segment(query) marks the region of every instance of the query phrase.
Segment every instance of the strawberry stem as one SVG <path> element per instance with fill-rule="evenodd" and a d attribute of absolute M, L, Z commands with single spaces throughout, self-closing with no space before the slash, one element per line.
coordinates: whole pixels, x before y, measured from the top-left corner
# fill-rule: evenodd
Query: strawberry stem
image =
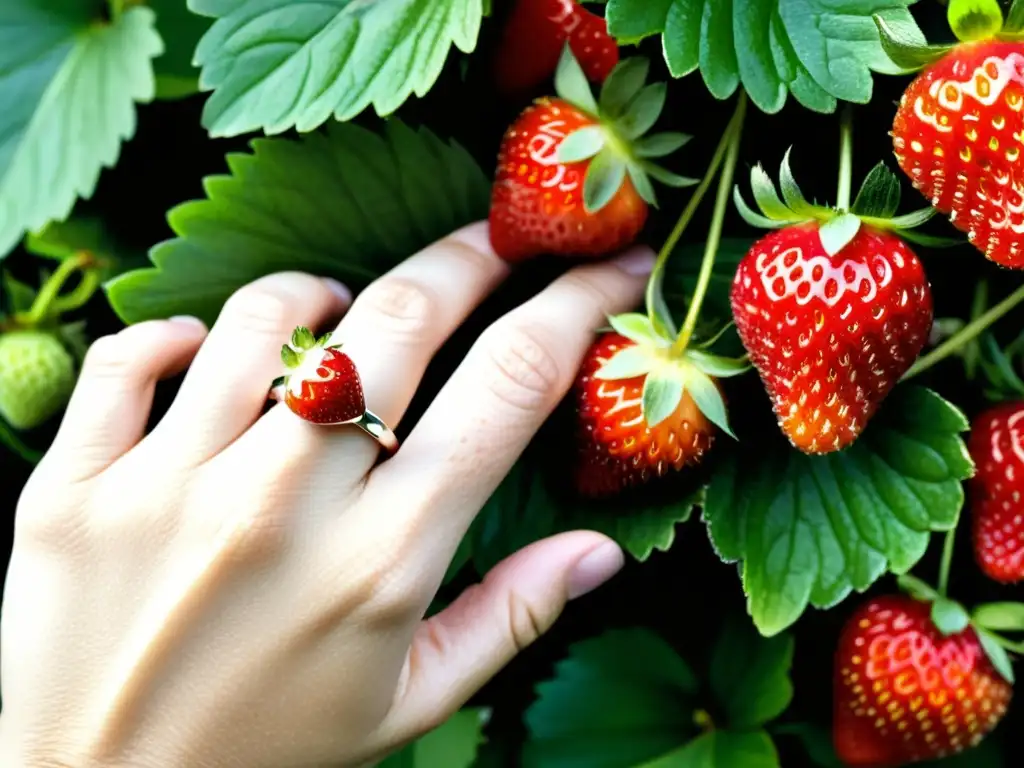
<path fill-rule="evenodd" d="M 948 586 L 953 556 L 955 548 L 956 526 L 947 532 L 945 538 L 939 575 L 938 588 L 939 594 L 943 597 L 947 597 L 948 591 Z"/>
<path fill-rule="evenodd" d="M 745 109 L 745 93 L 741 90 L 737 107 L 713 155 L 705 175 L 691 197 L 672 231 L 661 248 L 647 286 L 645 299 L 648 315 L 653 325 L 658 328 L 658 321 L 656 309 L 656 297 L 667 262 L 696 212 L 712 183 L 731 143 L 733 134 L 741 123 Z"/>
<path fill-rule="evenodd" d="M 836 208 L 842 212 L 848 211 L 851 205 L 852 195 L 853 143 L 853 110 L 851 104 L 846 104 L 842 112 L 840 126 L 840 155 L 838 187 L 836 201 Z"/>
<path fill-rule="evenodd" d="M 27 312 L 16 314 L 15 319 L 17 324 L 24 327 L 34 327 L 45 321 L 55 312 L 64 310 L 59 294 L 64 285 L 73 273 L 80 269 L 86 269 L 94 263 L 94 256 L 89 251 L 81 251 L 61 261 L 57 268 L 44 284 Z M 95 290 L 98 284 L 98 274 L 90 279 L 88 271 L 83 278 L 82 283 L 63 300 L 69 303 L 68 309 L 75 308 L 85 303 Z M 79 304 L 73 305 L 80 297 L 79 290 L 89 293 Z"/>
<path fill-rule="evenodd" d="M 969 323 L 962 329 L 926 355 L 918 359 L 915 363 L 904 375 L 900 381 L 905 381 L 923 372 L 957 352 L 969 342 L 976 338 L 990 326 L 1009 312 L 1024 300 L 1024 286 L 1021 286 L 1008 297 Z"/>
<path fill-rule="evenodd" d="M 737 163 L 743 128 L 746 106 L 745 92 L 741 90 L 734 118 L 729 127 L 729 139 L 728 148 L 720 176 L 715 205 L 705 245 L 704 253 L 698 280 L 682 327 L 670 351 L 670 355 L 679 356 L 686 350 L 697 324 L 702 304 L 713 273 L 713 269 L 721 238 L 724 220 L 731 198 L 734 174 Z"/>

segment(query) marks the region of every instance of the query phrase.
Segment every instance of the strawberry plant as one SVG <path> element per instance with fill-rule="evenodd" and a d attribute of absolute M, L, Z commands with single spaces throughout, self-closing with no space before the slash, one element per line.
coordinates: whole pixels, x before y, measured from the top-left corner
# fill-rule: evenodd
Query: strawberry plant
<path fill-rule="evenodd" d="M 3 0 L 0 12 L 0 414 L 7 509 L 52 438 L 90 340 L 125 325 L 187 313 L 212 324 L 235 289 L 273 271 L 299 270 L 336 278 L 356 292 L 415 252 L 470 221 L 489 220 L 492 245 L 513 275 L 445 346 L 401 429 L 408 430 L 483 328 L 564 270 L 645 242 L 659 254 L 642 303 L 598 326 L 569 393 L 482 509 L 454 557 L 434 607 L 442 606 L 516 549 L 556 532 L 587 527 L 615 538 L 631 562 L 611 584 L 572 604 L 557 625 L 445 724 L 384 762 L 390 768 L 585 767 L 1006 766 L 1018 763 L 1024 710 L 1013 688 L 1024 650 L 1024 34 L 1024 0 L 336 0 Z M 282 351 L 281 395 L 309 419 L 337 421 L 361 412 L 361 402 L 325 403 L 334 380 L 354 376 L 345 351 L 301 328 Z M 173 381 L 160 387 L 158 405 L 174 397 Z"/>

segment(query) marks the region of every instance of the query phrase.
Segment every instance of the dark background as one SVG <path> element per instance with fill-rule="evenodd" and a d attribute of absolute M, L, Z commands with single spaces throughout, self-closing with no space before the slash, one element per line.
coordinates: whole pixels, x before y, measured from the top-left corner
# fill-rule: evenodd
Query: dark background
<path fill-rule="evenodd" d="M 607 586 L 571 605 L 551 633 L 498 676 L 473 702 L 495 707 L 489 733 L 495 753 L 506 751 L 508 765 L 514 765 L 513 745 L 523 737 L 520 715 L 532 699 L 534 683 L 548 676 L 568 644 L 614 626 L 644 625 L 664 635 L 699 672 L 706 664 L 722 618 L 745 609 L 736 565 L 722 564 L 713 553 L 698 515 L 678 528 L 677 543 L 670 553 L 656 553 L 643 565 L 632 563 Z M 165 212 L 178 203 L 203 196 L 202 177 L 226 172 L 225 152 L 246 151 L 251 135 L 228 140 L 210 140 L 200 125 L 203 95 L 180 101 L 140 106 L 138 133 L 124 148 L 117 168 L 104 173 L 93 199 L 80 204 L 77 213 L 100 215 L 122 243 L 141 251 L 173 234 L 166 224 Z M 490 91 L 487 58 L 500 17 L 486 21 L 481 45 L 471 58 L 453 54 L 440 81 L 424 100 L 412 100 L 397 114 L 409 123 L 425 123 L 442 137 L 454 137 L 472 152 L 486 172 L 492 168 L 501 134 L 525 103 L 504 101 Z M 760 160 L 774 178 L 785 150 L 792 145 L 792 168 L 809 199 L 834 202 L 838 153 L 838 118 L 810 113 L 790 98 L 782 113 L 768 117 L 750 105 L 737 179 L 746 189 L 749 168 Z M 832 650 L 841 625 L 860 598 L 853 596 L 829 613 L 810 609 L 796 627 L 795 701 L 783 720 L 813 721 L 827 729 L 831 707 Z M 713 100 L 696 73 L 671 84 L 668 106 L 659 127 L 695 134 L 695 139 L 668 163 L 675 171 L 700 178 L 734 106 Z M 988 276 L 995 300 L 1017 287 L 1019 276 L 998 270 L 967 246 L 945 251 L 919 250 L 932 281 L 937 317 L 967 315 L 975 280 Z M 855 190 L 869 169 L 883 158 L 896 171 L 888 133 L 898 97 L 909 78 L 878 76 L 871 105 L 855 107 Z M 1021 589 L 995 587 L 973 565 L 966 526 L 961 527 L 951 586 L 953 596 L 968 603 L 1021 598 Z M 965 383 L 959 366 L 951 362 L 921 378 L 971 415 L 986 405 L 976 388 Z M 0 453 L 0 518 L 5 532 L 11 531 L 16 500 L 31 467 L 11 453 Z M 643 237 L 657 249 L 691 191 L 672 194 L 661 188 L 662 212 L 654 216 Z M 564 264 L 540 264 L 517 280 L 500 302 L 508 305 L 550 279 Z M 83 311 L 91 338 L 118 329 L 120 325 L 100 295 Z M 942 6 L 926 1 L 914 8 L 931 42 L 949 39 Z M 1019 744 L 1024 707 L 1015 706 L 998 731 L 1008 757 Z M 432 374 L 438 380 L 480 327 L 473 323 L 448 347 Z M 15 274 L 33 283 L 41 263 L 18 251 L 4 263 Z M 798 741 L 778 738 L 784 767 L 808 764 Z M 934 583 L 942 537 L 936 535 L 930 553 L 914 572 Z M 648 41 L 641 48 L 653 61 L 652 78 L 668 80 L 656 41 Z M 702 241 L 711 207 L 710 198 L 690 227 L 687 240 Z M 758 237 L 732 210 L 726 223 L 726 235 Z M 154 421 L 174 394 L 175 380 L 160 386 Z M 51 424 L 26 437 L 35 447 L 45 447 L 56 426 Z M 926 202 L 905 183 L 903 212 L 922 207 Z M 879 581 L 872 593 L 895 590 L 891 576 Z M 1003 321 L 1001 328 L 1020 329 L 1019 315 Z M 373 127 L 378 118 L 365 114 L 357 121 Z M 930 231 L 953 234 L 941 224 Z M 764 393 L 751 391 L 754 401 Z"/>

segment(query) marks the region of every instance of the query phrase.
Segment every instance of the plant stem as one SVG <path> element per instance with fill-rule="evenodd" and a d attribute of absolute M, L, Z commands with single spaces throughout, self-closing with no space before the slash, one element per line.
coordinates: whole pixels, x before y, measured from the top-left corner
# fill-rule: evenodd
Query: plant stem
<path fill-rule="evenodd" d="M 698 280 L 682 328 L 670 351 L 670 356 L 678 356 L 686 349 L 694 331 L 699 317 L 701 308 L 711 277 L 721 238 L 725 215 L 728 207 L 741 142 L 746 103 L 745 93 L 741 91 L 735 121 L 732 128 L 728 149 L 719 181 L 715 205 L 709 230 Z"/>
<path fill-rule="evenodd" d="M 9 425 L 0 419 L 0 444 L 4 444 L 13 452 L 27 462 L 31 464 L 37 464 L 42 457 L 42 453 L 28 447 L 20 438 Z"/>
<path fill-rule="evenodd" d="M 646 289 L 646 307 L 652 324 L 656 324 L 655 311 L 655 296 L 660 284 L 666 264 L 704 198 L 714 179 L 730 145 L 732 136 L 742 122 L 745 105 L 745 92 L 741 90 L 737 107 L 713 155 L 704 177 L 692 195 L 675 226 L 661 248 Z"/>
<path fill-rule="evenodd" d="M 956 526 L 946 533 L 939 574 L 938 589 L 939 594 L 943 597 L 947 597 L 950 572 L 955 548 Z"/>
<path fill-rule="evenodd" d="M 55 308 L 60 291 L 70 276 L 79 269 L 85 267 L 93 262 L 93 255 L 86 251 L 81 251 L 71 257 L 62 260 L 57 268 L 44 284 L 27 312 L 16 314 L 15 319 L 17 324 L 26 327 L 35 327 L 46 319 Z M 98 284 L 98 278 L 94 283 L 84 278 L 82 283 L 92 283 L 89 290 L 90 296 Z M 76 298 L 78 293 L 81 286 L 70 294 L 69 299 Z"/>
<path fill-rule="evenodd" d="M 51 311 L 56 314 L 60 314 L 73 311 L 82 307 L 90 300 L 100 284 L 100 273 L 98 269 L 88 269 L 84 272 L 81 280 L 74 290 L 63 296 L 57 296 L 51 306 Z"/>
<path fill-rule="evenodd" d="M 981 316 L 988 302 L 988 284 L 986 279 L 982 277 L 977 284 L 971 311 L 971 319 L 974 320 Z M 971 340 L 965 350 L 964 361 L 966 375 L 969 381 L 974 380 L 981 350 L 975 340 Z"/>
<path fill-rule="evenodd" d="M 905 381 L 921 373 L 955 353 L 1018 305 L 1024 300 L 1024 286 L 1020 286 L 1015 292 L 968 324 L 956 334 L 918 360 L 902 377 L 900 381 Z"/>
<path fill-rule="evenodd" d="M 846 211 L 850 208 L 852 195 L 853 143 L 853 112 L 851 104 L 846 104 L 843 109 L 841 117 L 840 134 L 840 155 L 838 188 L 836 200 L 836 208 L 841 211 Z"/>

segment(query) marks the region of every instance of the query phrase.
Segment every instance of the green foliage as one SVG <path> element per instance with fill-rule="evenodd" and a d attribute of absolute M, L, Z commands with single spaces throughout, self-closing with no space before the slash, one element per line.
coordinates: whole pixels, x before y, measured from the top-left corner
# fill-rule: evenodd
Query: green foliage
<path fill-rule="evenodd" d="M 205 90 L 213 90 L 204 110 L 203 123 L 212 136 L 231 136 L 257 130 L 273 135 L 294 127 L 303 132 L 312 130 L 333 116 L 338 120 L 349 120 L 371 105 L 381 117 L 391 114 L 412 95 L 423 96 L 437 80 L 452 45 L 465 52 L 474 50 L 482 16 L 481 0 L 379 0 L 370 4 L 361 0 L 333 0 L 316 3 L 296 3 L 291 0 L 189 0 L 189 7 L 196 12 L 217 19 L 198 45 L 195 61 L 203 67 L 199 85 Z"/>
<path fill-rule="evenodd" d="M 925 42 L 907 7 L 917 0 L 607 0 L 609 31 L 622 42 L 634 42 L 653 35 L 662 35 L 665 59 L 673 76 L 682 77 L 699 70 L 709 91 L 720 100 L 730 97 L 741 84 L 754 103 L 766 113 L 781 111 L 789 92 L 805 108 L 825 113 L 834 112 L 838 100 L 862 103 L 870 101 L 873 89 L 872 72 L 894 74 L 900 71 L 883 51 L 872 15 L 876 14 L 905 38 Z"/>
<path fill-rule="evenodd" d="M 614 630 L 572 646 L 568 657 L 556 666 L 554 678 L 537 686 L 537 700 L 525 714 L 529 735 L 522 763 L 529 768 L 666 768 L 692 765 L 719 768 L 778 768 L 778 757 L 772 740 L 763 727 L 787 710 L 793 693 L 789 673 L 794 651 L 792 639 L 784 635 L 771 639 L 761 638 L 745 619 L 728 620 L 716 643 L 710 669 L 710 684 L 702 684 L 691 668 L 660 636 L 643 629 Z M 724 713 L 722 722 L 711 722 L 709 711 Z"/>
<path fill-rule="evenodd" d="M 186 0 L 152 0 L 149 4 L 157 14 L 156 27 L 165 44 L 165 52 L 154 61 L 156 80 L 157 97 L 164 99 L 182 98 L 199 91 L 199 69 L 192 63 L 196 45 L 212 24 L 210 19 L 188 11 Z"/>
<path fill-rule="evenodd" d="M 378 768 L 469 768 L 474 765 L 480 745 L 484 742 L 483 729 L 489 716 L 489 710 L 475 708 L 460 710 L 439 727 L 378 764 Z"/>
<path fill-rule="evenodd" d="M 151 60 L 163 50 L 152 9 L 132 7 L 110 24 L 98 16 L 96 5 L 76 0 L 5 0 L 0 6 L 0 259 L 10 251 L 27 230 L 34 230 L 69 215 L 77 198 L 92 196 L 102 168 L 115 164 L 123 141 L 134 135 L 136 124 L 135 103 L 153 99 L 155 89 Z"/>
<path fill-rule="evenodd" d="M 336 277 L 357 291 L 399 261 L 462 225 L 487 216 L 488 183 L 480 169 L 458 144 L 443 142 L 425 128 L 414 130 L 396 119 L 386 123 L 382 136 L 351 124 L 335 124 L 297 141 L 282 138 L 253 140 L 251 154 L 235 153 L 226 158 L 232 175 L 205 179 L 208 199 L 183 204 L 170 211 L 169 222 L 179 237 L 154 246 L 150 254 L 154 266 L 123 274 L 107 285 L 111 306 L 127 322 L 189 313 L 212 323 L 229 294 L 262 275 L 281 270 L 301 270 Z"/>
<path fill-rule="evenodd" d="M 930 390 L 908 385 L 897 388 L 856 443 L 840 453 L 811 457 L 770 442 L 744 441 L 715 475 L 708 490 L 704 516 L 713 542 L 722 559 L 742 562 L 742 578 L 750 613 L 761 632 L 770 636 L 792 625 L 810 604 L 823 609 L 836 605 L 854 590 L 864 591 L 886 572 L 905 573 L 924 555 L 932 531 L 947 531 L 956 525 L 964 497 L 961 481 L 973 475 L 973 466 L 960 435 L 969 425 L 961 412 Z"/>

